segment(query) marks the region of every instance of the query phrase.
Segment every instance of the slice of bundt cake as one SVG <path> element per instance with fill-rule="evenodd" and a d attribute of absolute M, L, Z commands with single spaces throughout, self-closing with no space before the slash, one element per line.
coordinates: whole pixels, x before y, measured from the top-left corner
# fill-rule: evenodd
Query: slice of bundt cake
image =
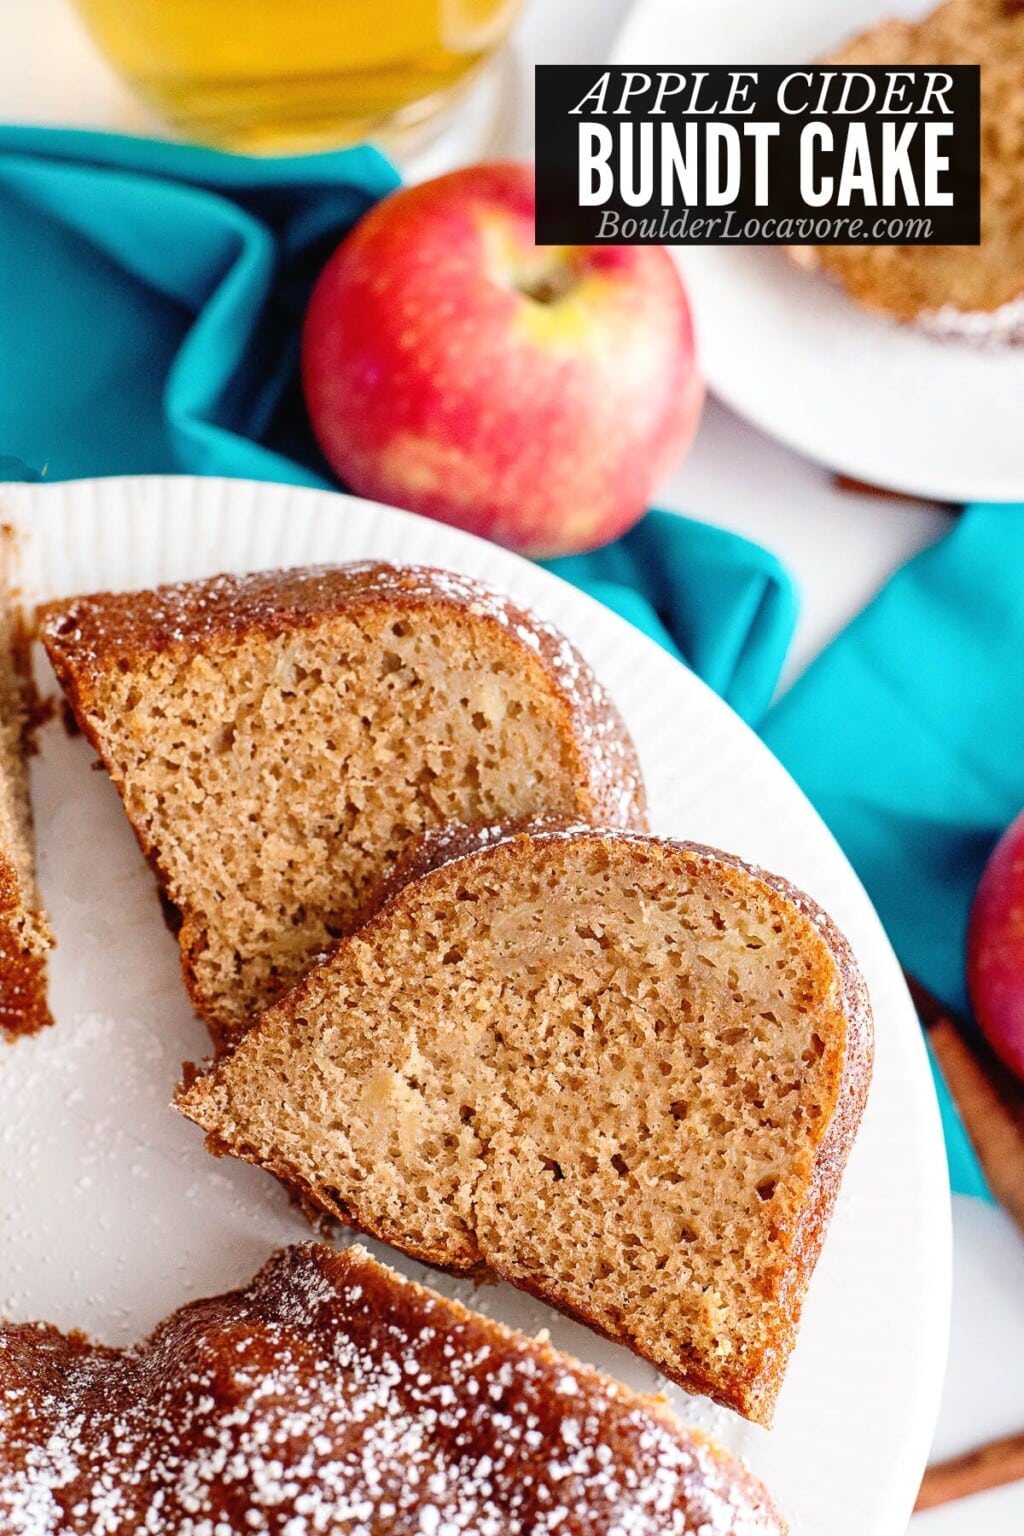
<path fill-rule="evenodd" d="M 32 826 L 25 755 L 27 716 L 24 658 L 17 613 L 5 592 L 0 587 L 0 1033 L 11 1037 L 32 1032 L 51 1022 L 46 996 L 46 954 L 54 941 L 36 888 Z"/>
<path fill-rule="evenodd" d="M 178 1107 L 207 1131 L 210 1148 L 266 1166 L 317 1208 L 451 1272 L 498 1274 L 639 1352 L 682 1385 L 767 1424 L 795 1338 L 800 1311 L 866 1095 L 872 1054 L 869 1004 L 848 947 L 823 913 L 783 882 L 709 849 L 633 834 L 581 829 L 523 831 L 462 854 L 457 839 L 439 840 L 440 866 L 411 880 L 247 1032 L 232 1053 L 179 1092 Z"/>
<path fill-rule="evenodd" d="M 551 814 L 643 826 L 643 793 L 634 750 L 617 712 L 581 658 L 560 633 L 474 581 L 442 571 L 362 564 L 221 578 L 125 595 L 106 594 L 50 604 L 41 613 L 42 639 L 82 729 L 105 761 L 168 900 L 179 915 L 184 975 L 197 1009 L 222 1043 L 282 991 L 342 932 L 405 847 L 425 829 L 451 823 Z"/>
<path fill-rule="evenodd" d="M 531 1341 L 401 1278 L 356 1247 L 340 1254 L 310 1243 L 279 1252 L 243 1290 L 189 1305 L 163 1322 L 145 1344 L 119 1352 L 41 1324 L 0 1326 L 0 1525 L 25 1536 L 187 1536 L 343 1536 L 546 1536 L 783 1536 L 785 1527 L 764 1489 L 729 1453 L 673 1420 L 658 1401 L 638 1396 L 539 1341 Z"/>
<path fill-rule="evenodd" d="M 939 333 L 976 340 L 1013 341 L 1024 339 L 1024 7 L 1019 0 L 948 0 L 917 21 L 885 20 L 837 49 L 825 62 L 844 66 L 981 65 L 981 246 L 890 245 L 802 246 L 789 252 L 801 264 L 820 268 L 866 307 L 887 312 L 901 321 L 916 321 Z"/>

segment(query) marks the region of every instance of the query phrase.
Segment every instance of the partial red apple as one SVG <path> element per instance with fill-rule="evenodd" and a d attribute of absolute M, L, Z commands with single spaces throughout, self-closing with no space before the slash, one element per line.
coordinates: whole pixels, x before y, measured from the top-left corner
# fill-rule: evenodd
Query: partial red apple
<path fill-rule="evenodd" d="M 1024 811 L 1006 831 L 991 854 L 978 887 L 971 914 L 968 947 L 968 984 L 973 1010 L 983 1032 L 999 1058 L 1024 1081 Z"/>
<path fill-rule="evenodd" d="M 376 206 L 344 240 L 317 282 L 303 328 L 302 373 L 311 421 L 324 453 L 341 479 L 359 494 L 420 512 L 537 557 L 595 548 L 623 533 L 640 517 L 658 484 L 681 458 L 695 431 L 704 399 L 686 294 L 670 257 L 660 247 L 537 247 L 534 242 L 533 171 L 512 163 L 475 166 L 397 192 Z"/>

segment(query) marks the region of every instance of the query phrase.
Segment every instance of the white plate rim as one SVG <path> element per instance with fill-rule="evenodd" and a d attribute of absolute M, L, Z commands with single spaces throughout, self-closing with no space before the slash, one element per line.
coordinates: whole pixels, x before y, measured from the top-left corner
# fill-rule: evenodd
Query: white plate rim
<path fill-rule="evenodd" d="M 633 627 L 560 579 L 486 542 L 415 516 L 335 493 L 251 482 L 168 476 L 69 482 L 48 486 L 6 485 L 0 489 L 1 520 L 14 525 L 19 544 L 21 577 L 29 598 L 49 593 L 45 562 L 59 549 L 77 590 L 148 584 L 156 572 L 195 574 L 239 566 L 227 554 L 228 529 L 276 530 L 274 549 L 297 549 L 296 564 L 308 558 L 298 532 L 330 523 L 340 560 L 376 553 L 442 564 L 483 575 L 560 621 L 587 653 L 602 648 L 610 664 L 619 656 L 624 677 L 638 674 L 655 682 L 700 731 L 750 763 L 775 837 L 775 796 L 791 818 L 794 839 L 814 846 L 822 877 L 808 885 L 836 884 L 851 915 L 872 937 L 862 952 L 866 970 L 883 980 L 888 1002 L 878 1030 L 890 1067 L 898 1050 L 906 1100 L 886 1106 L 875 1091 L 855 1157 L 859 1177 L 882 1119 L 900 1151 L 908 1228 L 903 1260 L 916 1271 L 912 1297 L 897 1254 L 891 1286 L 905 1288 L 893 1319 L 891 1295 L 876 1320 L 912 1342 L 905 1363 L 907 1378 L 891 1385 L 902 1406 L 899 1423 L 886 1417 L 885 1360 L 876 1360 L 870 1381 L 837 1381 L 827 1401 L 801 1405 L 805 1421 L 816 1426 L 819 1414 L 847 1413 L 849 1440 L 794 1445 L 785 1428 L 790 1404 L 784 1389 L 778 1426 L 770 1438 L 726 1418 L 724 1433 L 776 1487 L 784 1505 L 797 1477 L 819 1483 L 854 1453 L 863 1474 L 860 1487 L 810 1488 L 809 1498 L 829 1505 L 832 1536 L 903 1536 L 938 1412 L 948 1327 L 951 1284 L 949 1206 L 940 1128 L 921 1034 L 887 942 L 856 878 L 816 814 L 764 746 L 707 687 Z M 827 1258 L 844 1228 L 844 1253 L 857 1255 L 865 1233 L 860 1208 L 844 1195 L 815 1286 L 822 1291 Z M 895 1181 L 888 1166 L 867 1182 L 876 1191 Z M 572 1347 L 588 1358 L 588 1335 L 575 1332 Z M 181 534 L 199 532 L 194 547 L 178 548 Z M 794 1522 L 793 1536 L 812 1536 L 812 1525 Z M 44 1051 L 59 1039 L 60 1023 L 39 1046 Z M 102 537 L 115 540 L 92 567 Z M 708 788 L 690 783 L 694 806 Z M 658 829 L 689 835 L 685 824 Z M 29 1054 L 36 1042 L 25 1042 L 14 1049 Z M 852 1317 L 851 1336 L 867 1321 Z"/>

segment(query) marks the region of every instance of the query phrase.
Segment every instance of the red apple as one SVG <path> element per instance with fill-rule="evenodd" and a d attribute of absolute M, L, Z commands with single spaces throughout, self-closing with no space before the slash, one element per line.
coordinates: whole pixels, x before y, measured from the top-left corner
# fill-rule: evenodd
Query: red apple
<path fill-rule="evenodd" d="M 342 480 L 357 493 L 424 513 L 536 557 L 591 549 L 619 536 L 641 516 L 656 486 L 681 458 L 696 429 L 703 398 L 686 295 L 671 259 L 660 247 L 539 247 L 534 244 L 534 176 L 524 165 L 495 164 L 473 167 L 397 192 L 376 206 L 344 240 L 322 273 L 311 298 L 303 332 L 302 373 L 310 417 L 322 450 Z"/>
<path fill-rule="evenodd" d="M 1006 831 L 991 854 L 978 887 L 971 914 L 968 947 L 968 984 L 974 1013 L 983 1032 L 1000 1059 L 1018 1076 L 1024 1080 L 1024 811 Z"/>

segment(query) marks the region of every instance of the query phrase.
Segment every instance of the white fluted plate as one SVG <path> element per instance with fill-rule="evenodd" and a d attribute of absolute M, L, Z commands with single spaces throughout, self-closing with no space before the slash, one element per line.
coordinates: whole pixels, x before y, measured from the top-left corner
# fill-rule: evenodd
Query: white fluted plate
<path fill-rule="evenodd" d="M 369 556 L 436 564 L 488 579 L 566 630 L 615 695 L 638 745 L 656 830 L 721 845 L 772 868 L 808 889 L 834 914 L 856 948 L 871 991 L 879 1036 L 871 1099 L 806 1308 L 804 1324 L 771 1433 L 669 1388 L 682 1417 L 710 1428 L 764 1476 L 797 1536 L 903 1536 L 935 1421 L 945 1356 L 950 1284 L 949 1210 L 940 1129 L 921 1036 L 894 956 L 863 890 L 814 811 L 761 743 L 702 683 L 631 626 L 557 579 L 496 547 L 422 519 L 343 496 L 269 485 L 170 477 L 0 487 L 0 520 L 15 527 L 22 586 L 29 600 L 213 574 Z M 17 1320 L 41 1317 L 124 1344 L 188 1299 L 241 1283 L 279 1243 L 309 1235 L 276 1182 L 256 1169 L 206 1155 L 200 1133 L 168 1107 L 182 1061 L 204 1055 L 208 1042 L 182 990 L 175 943 L 164 926 L 152 882 L 107 776 L 90 771 L 92 752 L 56 719 L 44 728 L 32 773 L 43 891 L 58 938 L 50 986 L 57 1026 L 4 1051 L 0 1079 L 0 1312 Z M 659 1384 L 652 1368 L 505 1286 L 482 1289 L 431 1274 L 429 1283 L 529 1332 L 548 1327 L 556 1343 L 644 1390 Z M 425 1272 L 390 1253 L 385 1256 L 421 1279 Z M 40 659 L 40 682 L 56 687 Z"/>

